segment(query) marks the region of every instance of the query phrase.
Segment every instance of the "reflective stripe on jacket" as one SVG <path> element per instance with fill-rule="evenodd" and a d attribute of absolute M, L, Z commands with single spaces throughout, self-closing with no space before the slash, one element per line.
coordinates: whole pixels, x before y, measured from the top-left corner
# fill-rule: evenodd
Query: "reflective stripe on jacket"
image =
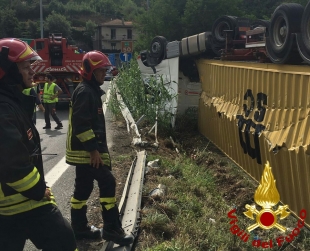
<path fill-rule="evenodd" d="M 44 198 L 44 194 L 47 187 L 45 183 L 42 158 L 41 155 L 40 138 L 35 126 L 27 115 L 25 104 L 34 102 L 27 102 L 26 99 L 33 101 L 33 97 L 24 95 L 20 91 L 20 102 L 17 98 L 9 97 L 10 93 L 0 89 L 0 153 L 0 215 L 7 216 L 25 213 L 47 204 L 55 204 L 55 200 L 48 201 Z"/>
<path fill-rule="evenodd" d="M 7 196 L 4 195 L 1 184 L 0 185 L 0 215 L 4 215 L 6 216 L 13 215 L 29 211 L 47 204 L 54 204 L 56 205 L 55 199 L 53 195 L 50 196 L 51 200 L 51 201 L 48 200 L 44 197 L 42 200 L 38 201 L 32 200 L 26 197 L 19 193 Z"/>
<path fill-rule="evenodd" d="M 46 103 L 54 103 L 58 102 L 58 98 L 52 99 L 53 100 L 49 99 L 54 95 L 55 95 L 54 91 L 56 84 L 51 82 L 50 87 L 48 83 L 45 83 L 43 91 L 43 102 Z"/>

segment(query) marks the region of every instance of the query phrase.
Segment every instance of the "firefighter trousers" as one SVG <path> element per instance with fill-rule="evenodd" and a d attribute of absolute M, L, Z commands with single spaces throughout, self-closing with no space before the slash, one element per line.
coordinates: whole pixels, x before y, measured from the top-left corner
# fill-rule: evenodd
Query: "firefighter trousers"
<path fill-rule="evenodd" d="M 57 124 L 57 125 L 61 124 L 61 122 L 57 115 L 56 114 L 56 103 L 44 103 L 45 112 L 44 113 L 45 122 L 46 126 L 50 126 L 51 125 L 50 118 L 50 114 L 54 120 Z"/>
<path fill-rule="evenodd" d="M 64 219 L 58 208 L 55 205 L 49 204 L 33 211 L 39 212 L 23 218 L 22 215 L 14 216 L 0 216 L 0 251 L 22 251 L 24 247 L 26 240 L 30 239 L 35 246 L 43 251 L 76 251 L 77 247 L 73 231 L 68 221 Z"/>
<path fill-rule="evenodd" d="M 76 170 L 75 187 L 73 197 L 71 200 L 71 223 L 74 229 L 82 228 L 87 225 L 86 210 L 86 203 L 91 194 L 93 190 L 94 181 L 95 179 L 98 183 L 100 194 L 100 202 L 104 201 L 108 201 L 112 205 L 110 206 L 115 206 L 115 194 L 116 184 L 115 179 L 113 175 L 109 169 L 110 167 L 105 165 L 101 165 L 98 169 L 89 165 L 77 165 Z"/>
<path fill-rule="evenodd" d="M 115 179 L 113 175 L 109 169 L 110 167 L 105 165 L 101 165 L 98 169 L 89 165 L 76 165 L 76 171 L 75 186 L 74 193 L 73 197 L 78 200 L 83 201 L 88 199 L 93 189 L 94 181 L 95 179 L 98 183 L 100 194 L 100 198 L 106 198 L 115 197 L 115 192 L 116 184 Z"/>

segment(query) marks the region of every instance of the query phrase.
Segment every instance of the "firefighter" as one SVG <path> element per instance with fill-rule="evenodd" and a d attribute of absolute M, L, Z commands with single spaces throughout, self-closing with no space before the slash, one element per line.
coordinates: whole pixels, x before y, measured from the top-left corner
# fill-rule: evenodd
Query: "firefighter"
<path fill-rule="evenodd" d="M 56 83 L 52 82 L 53 80 L 53 76 L 49 74 L 47 74 L 45 78 L 46 83 L 44 84 L 43 95 L 43 100 L 45 111 L 44 116 L 46 125 L 42 128 L 45 129 L 50 129 L 51 127 L 50 118 L 50 114 L 54 120 L 57 124 L 58 125 L 54 129 L 59 129 L 63 128 L 63 125 L 56 113 L 56 107 L 58 100 L 58 96 L 64 92 L 61 89 Z"/>
<path fill-rule="evenodd" d="M 40 137 L 29 115 L 33 110 L 35 98 L 22 94 L 23 90 L 32 86 L 32 79 L 35 73 L 31 68 L 31 63 L 37 60 L 42 60 L 35 51 L 23 41 L 13 38 L 5 38 L 0 40 L 0 250 L 5 251 L 23 251 L 26 239 L 30 239 L 38 249 L 45 251 L 72 251 L 77 250 L 74 234 L 70 225 L 62 216 L 57 206 L 50 188 L 46 186 L 41 155 Z"/>
<path fill-rule="evenodd" d="M 130 245 L 133 241 L 133 237 L 125 234 L 119 219 L 119 212 L 116 203 L 115 192 L 116 184 L 115 179 L 111 171 L 111 164 L 106 137 L 105 118 L 103 113 L 101 97 L 104 93 L 100 86 L 103 84 L 106 72 L 111 66 L 109 59 L 102 53 L 98 51 L 92 51 L 85 54 L 83 58 L 83 66 L 79 72 L 83 80 L 76 88 L 72 95 L 69 107 L 69 127 L 67 135 L 66 162 L 71 165 L 75 166 L 76 171 L 75 188 L 73 196 L 71 199 L 71 222 L 76 238 L 97 238 L 101 235 L 98 229 L 93 230 L 89 227 L 86 214 L 87 210 L 86 203 L 93 189 L 93 181 L 97 180 L 100 192 L 100 201 L 104 226 L 102 232 L 102 238 L 108 241 L 112 241 L 120 245 Z"/>

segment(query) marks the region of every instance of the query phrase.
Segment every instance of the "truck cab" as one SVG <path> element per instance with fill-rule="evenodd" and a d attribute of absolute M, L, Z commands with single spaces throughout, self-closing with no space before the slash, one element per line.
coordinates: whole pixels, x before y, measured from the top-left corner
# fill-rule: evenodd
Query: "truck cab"
<path fill-rule="evenodd" d="M 32 66 L 32 68 L 36 73 L 34 78 L 34 82 L 39 83 L 42 91 L 44 86 L 45 80 L 45 75 L 48 73 L 52 75 L 55 79 L 54 82 L 63 90 L 63 94 L 59 95 L 59 102 L 68 102 L 70 99 L 73 91 L 77 85 L 82 79 L 78 72 L 82 65 L 82 60 L 85 53 L 80 51 L 76 46 L 69 45 L 67 39 L 63 37 L 61 33 L 51 33 L 48 38 L 43 38 L 35 39 L 30 42 L 30 46 L 36 51 L 43 60 L 39 62 Z"/>

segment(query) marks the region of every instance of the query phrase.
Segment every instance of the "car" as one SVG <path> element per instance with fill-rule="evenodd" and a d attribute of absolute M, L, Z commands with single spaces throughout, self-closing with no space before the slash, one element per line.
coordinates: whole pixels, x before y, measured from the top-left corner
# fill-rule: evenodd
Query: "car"
<path fill-rule="evenodd" d="M 115 75 L 116 76 L 118 73 L 118 69 L 114 66 L 112 66 L 111 69 L 106 72 L 105 81 L 111 81 Z"/>
<path fill-rule="evenodd" d="M 113 75 L 110 69 L 108 72 L 107 70 L 105 77 L 105 81 L 111 81 L 113 77 Z"/>
<path fill-rule="evenodd" d="M 116 66 L 113 66 L 111 71 L 113 76 L 116 76 L 119 72 Z"/>

